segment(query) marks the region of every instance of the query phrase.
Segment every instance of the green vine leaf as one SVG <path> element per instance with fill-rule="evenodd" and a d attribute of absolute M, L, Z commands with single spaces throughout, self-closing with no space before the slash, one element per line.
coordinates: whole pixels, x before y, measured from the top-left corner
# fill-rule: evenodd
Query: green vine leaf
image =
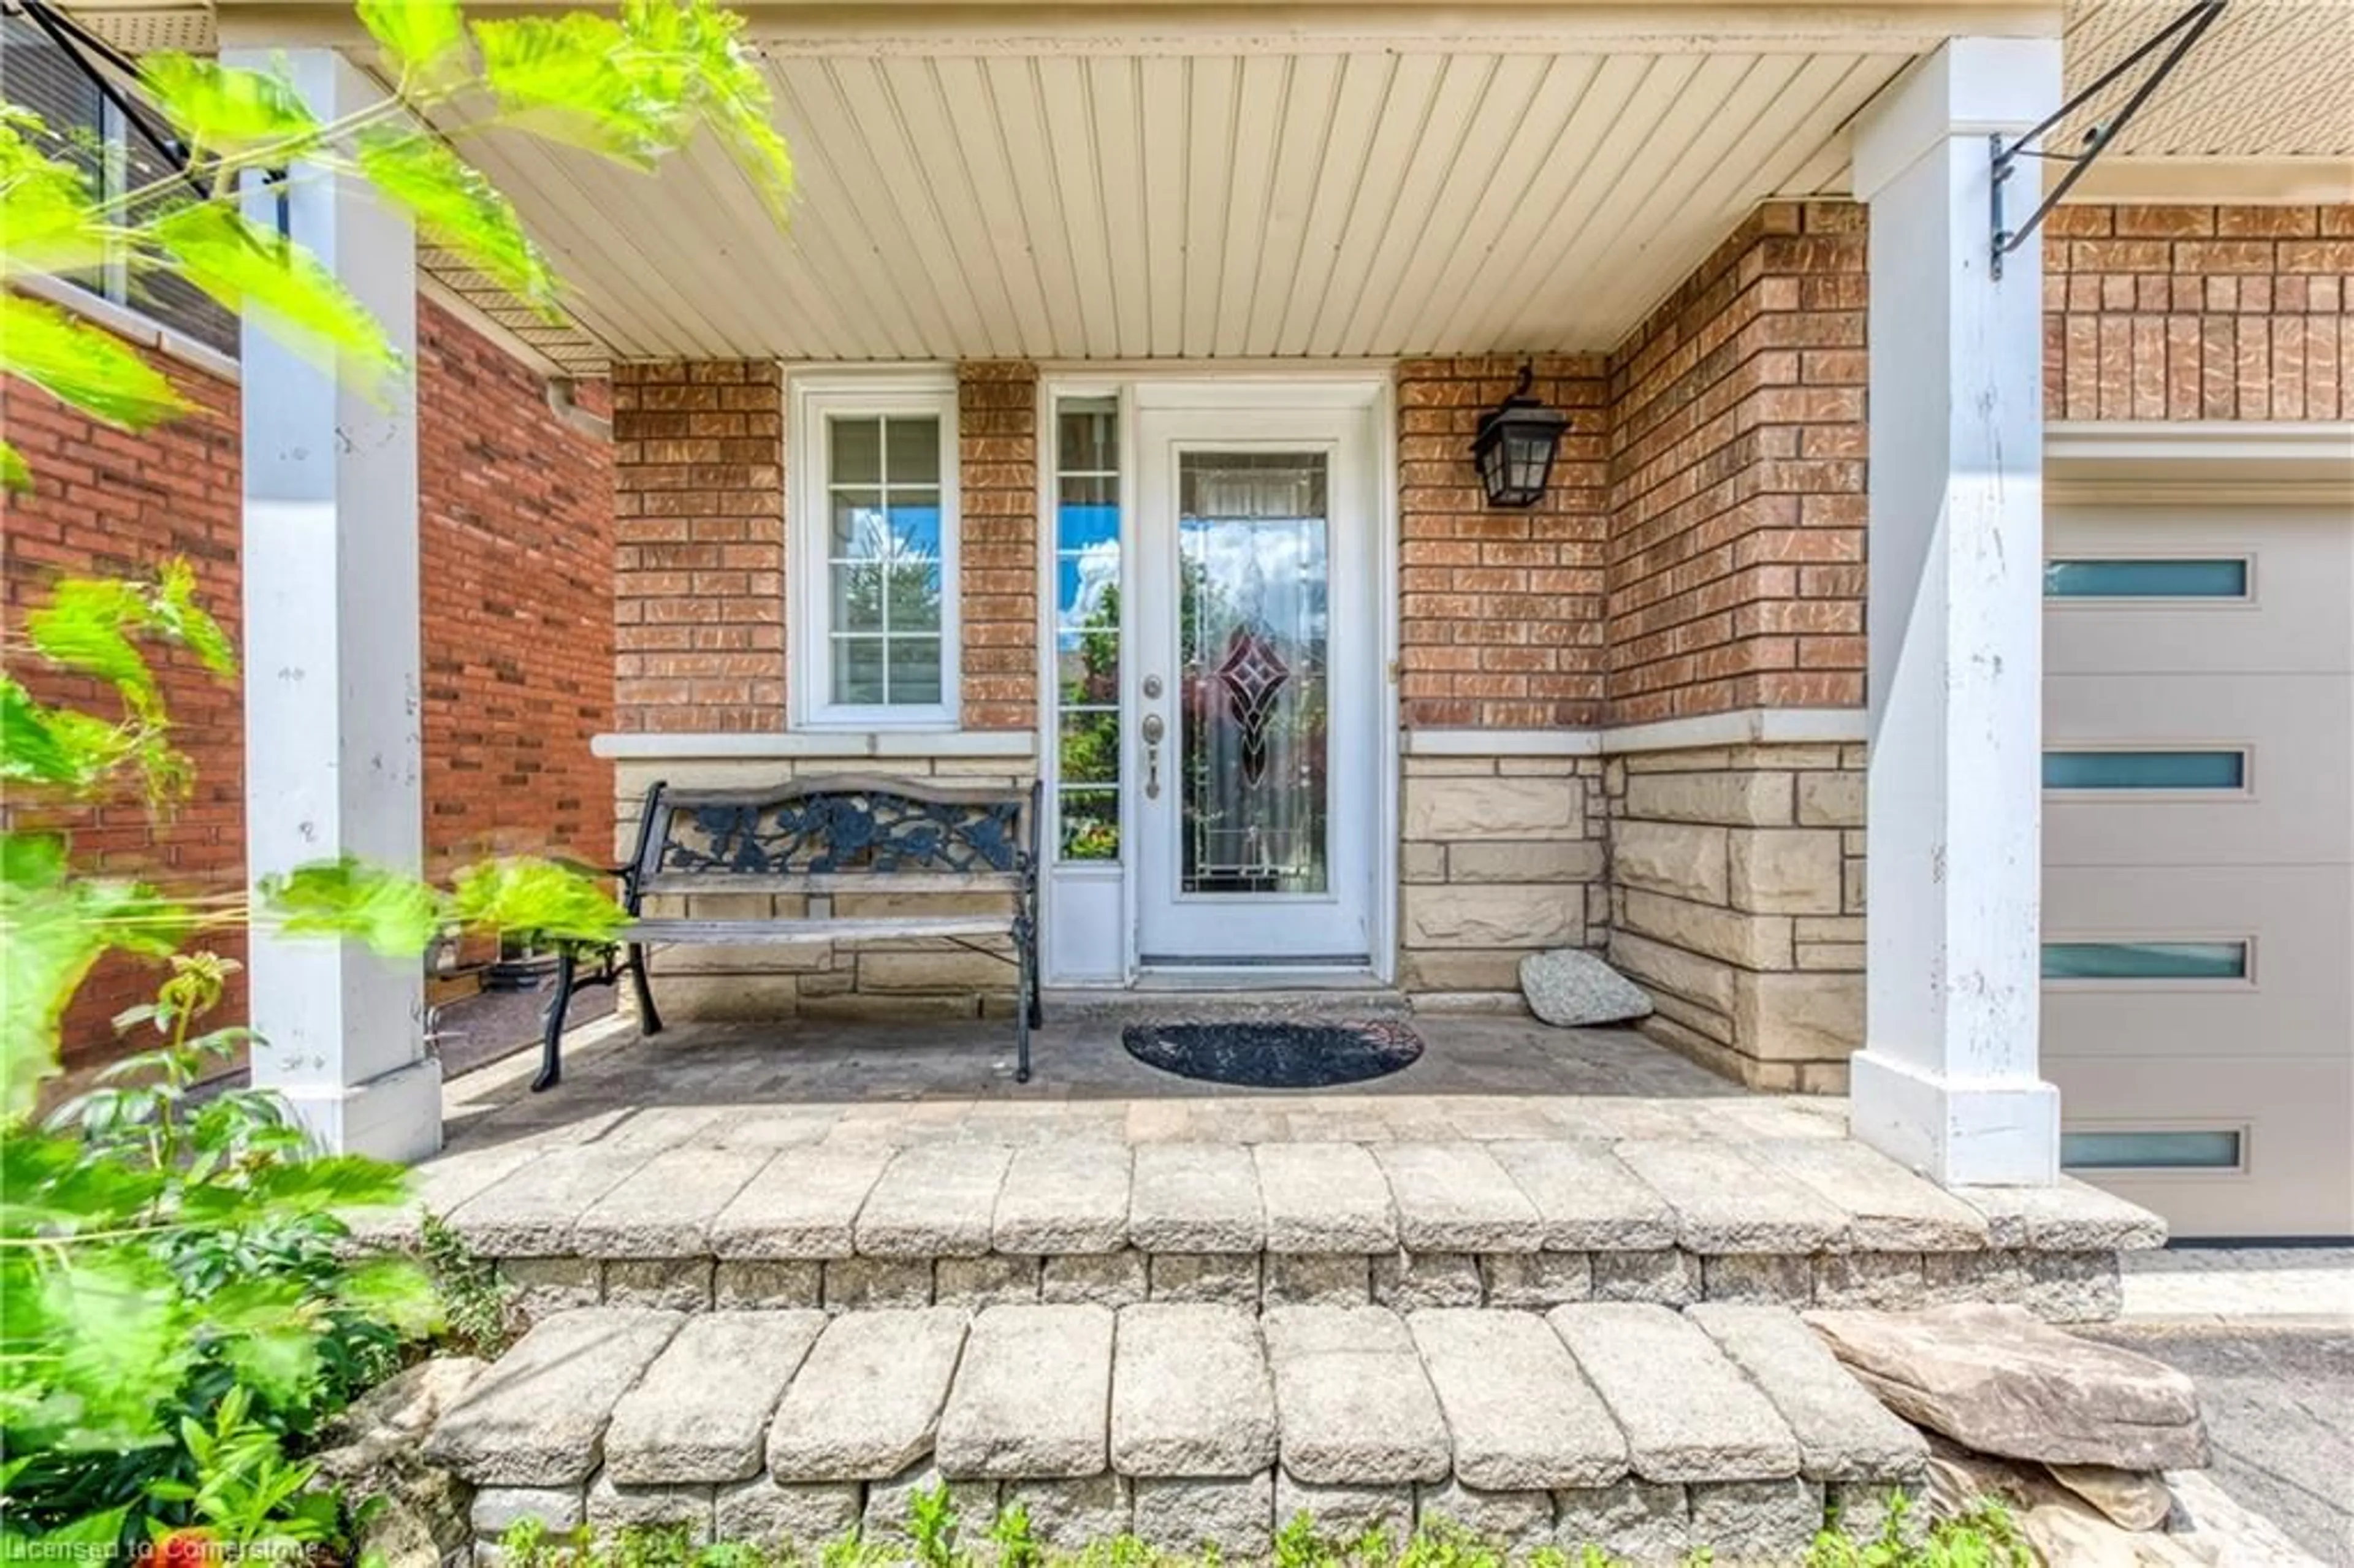
<path fill-rule="evenodd" d="M 217 154 L 236 154 L 314 135 L 321 127 L 290 83 L 274 74 L 223 65 L 178 52 L 164 51 L 145 55 L 140 62 L 141 79 L 154 104 L 193 149 Z"/>
<path fill-rule="evenodd" d="M 535 857 L 511 857 L 463 868 L 455 877 L 451 916 L 470 927 L 491 930 L 532 943 L 564 942 L 599 945 L 610 942 L 629 921 L 629 916 L 604 890 L 598 877 L 578 868 Z"/>
<path fill-rule="evenodd" d="M 313 255 L 280 236 L 262 230 L 219 203 L 199 203 L 182 207 L 155 219 L 152 237 L 189 281 L 228 310 L 251 313 L 272 334 L 332 369 L 339 354 L 350 356 L 358 371 L 381 377 L 396 371 L 400 362 L 378 322 Z"/>
<path fill-rule="evenodd" d="M 39 119 L 28 111 L 9 104 L 0 110 L 0 276 L 13 277 L 37 273 L 57 275 L 90 270 L 104 264 L 123 231 L 99 218 L 87 175 L 77 165 L 48 156 L 33 141 L 45 131 Z"/>
<path fill-rule="evenodd" d="M 0 440 L 0 489 L 14 494 L 27 494 L 33 489 L 33 477 L 31 470 L 16 448 L 4 440 Z"/>
<path fill-rule="evenodd" d="M 363 172 L 381 194 L 408 210 L 419 228 L 553 322 L 564 319 L 556 303 L 557 283 L 547 261 L 525 232 L 514 207 L 485 178 L 432 134 L 378 126 L 363 131 L 357 141 L 357 159 Z"/>
<path fill-rule="evenodd" d="M 429 85 L 447 80 L 464 71 L 466 42 L 462 16 L 454 0 L 359 0 L 356 8 L 360 21 L 402 70 L 416 83 Z"/>
<path fill-rule="evenodd" d="M 355 938 L 386 955 L 411 957 L 422 952 L 448 922 L 443 899 L 435 889 L 417 879 L 346 856 L 335 861 L 311 863 L 262 880 L 260 890 L 268 909 L 281 919 L 287 934 Z"/>
<path fill-rule="evenodd" d="M 191 408 L 166 378 L 118 337 L 75 321 L 56 306 L 16 293 L 0 293 L 0 370 L 42 388 L 69 407 L 119 428 L 141 430 Z"/>
<path fill-rule="evenodd" d="M 486 86 L 510 122 L 542 137 L 573 144 L 639 170 L 650 170 L 658 157 L 684 144 L 687 129 L 679 117 L 675 83 L 663 83 L 656 69 L 641 61 L 623 26 L 604 16 L 571 12 L 557 17 L 525 16 L 472 23 Z"/>

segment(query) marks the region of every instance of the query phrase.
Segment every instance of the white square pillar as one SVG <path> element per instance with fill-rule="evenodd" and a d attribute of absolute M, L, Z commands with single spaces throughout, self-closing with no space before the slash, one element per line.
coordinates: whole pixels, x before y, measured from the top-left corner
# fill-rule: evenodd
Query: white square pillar
<path fill-rule="evenodd" d="M 422 866 L 417 428 L 408 366 L 387 390 L 336 375 L 258 329 L 249 316 L 241 338 L 246 820 L 249 878 L 347 853 L 412 874 Z M 277 937 L 257 921 L 249 950 L 254 1083 L 282 1093 L 325 1147 L 402 1160 L 426 1157 L 440 1146 L 440 1069 L 424 1050 L 423 957 L 382 958 L 354 943 Z M 396 349 L 414 362 L 416 255 L 409 223 L 357 183 L 300 168 L 282 192 L 285 225 L 380 322 Z M 228 50 L 230 63 L 286 70 L 319 120 L 342 118 L 382 93 L 333 49 Z M 248 218 L 267 228 L 281 223 L 281 191 L 251 181 L 245 200 Z"/>
<path fill-rule="evenodd" d="M 1855 1135 L 1944 1184 L 2046 1184 L 2058 1179 L 2059 1102 L 2039 1066 L 2042 508 L 2041 259 L 2031 238 L 1992 277 L 1990 135 L 2018 136 L 2059 105 L 2062 76 L 2057 38 L 1950 39 L 1872 106 L 1853 138 L 1853 189 L 1869 206 L 1869 757 L 1865 1048 L 1851 1060 L 1850 1114 Z M 2040 201 L 2041 166 L 2024 159 L 2004 192 L 2014 226 Z"/>

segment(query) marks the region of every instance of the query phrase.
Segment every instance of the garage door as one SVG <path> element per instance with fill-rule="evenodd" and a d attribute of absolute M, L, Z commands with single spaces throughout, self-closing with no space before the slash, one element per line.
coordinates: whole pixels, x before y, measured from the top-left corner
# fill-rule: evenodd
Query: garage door
<path fill-rule="evenodd" d="M 2063 1165 L 2165 1215 L 2179 1237 L 2354 1234 L 2354 529 L 2345 507 L 2177 501 L 2056 505 L 2047 522 L 2043 1053 L 2046 1074 L 2062 1091 Z"/>

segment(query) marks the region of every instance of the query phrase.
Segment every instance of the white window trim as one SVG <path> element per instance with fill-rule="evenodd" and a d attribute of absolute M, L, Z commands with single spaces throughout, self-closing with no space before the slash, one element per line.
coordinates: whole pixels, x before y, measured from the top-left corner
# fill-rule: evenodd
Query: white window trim
<path fill-rule="evenodd" d="M 960 682 L 960 510 L 957 380 L 952 371 L 928 370 L 832 373 L 788 372 L 788 619 L 790 632 L 789 726 L 807 730 L 954 732 L 959 728 Z M 941 434 L 942 702 L 923 707 L 836 704 L 830 699 L 832 663 L 827 538 L 829 506 L 825 426 L 831 417 L 937 417 Z"/>

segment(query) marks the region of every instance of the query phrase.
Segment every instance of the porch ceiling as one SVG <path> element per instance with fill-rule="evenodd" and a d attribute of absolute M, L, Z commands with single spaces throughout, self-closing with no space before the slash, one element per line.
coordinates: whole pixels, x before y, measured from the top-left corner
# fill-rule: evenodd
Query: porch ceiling
<path fill-rule="evenodd" d="M 763 356 L 846 360 L 981 357 L 1347 356 L 1609 347 L 1759 199 L 1822 190 L 1844 178 L 1843 125 L 1910 58 L 1910 48 L 1592 49 L 1503 44 L 1474 50 L 1412 41 L 1284 47 L 1191 41 L 1138 48 L 842 46 L 822 39 L 762 46 L 800 178 L 790 226 L 780 233 L 725 156 L 702 145 L 649 178 L 510 136 L 469 144 L 556 259 L 585 334 L 617 356 Z"/>

